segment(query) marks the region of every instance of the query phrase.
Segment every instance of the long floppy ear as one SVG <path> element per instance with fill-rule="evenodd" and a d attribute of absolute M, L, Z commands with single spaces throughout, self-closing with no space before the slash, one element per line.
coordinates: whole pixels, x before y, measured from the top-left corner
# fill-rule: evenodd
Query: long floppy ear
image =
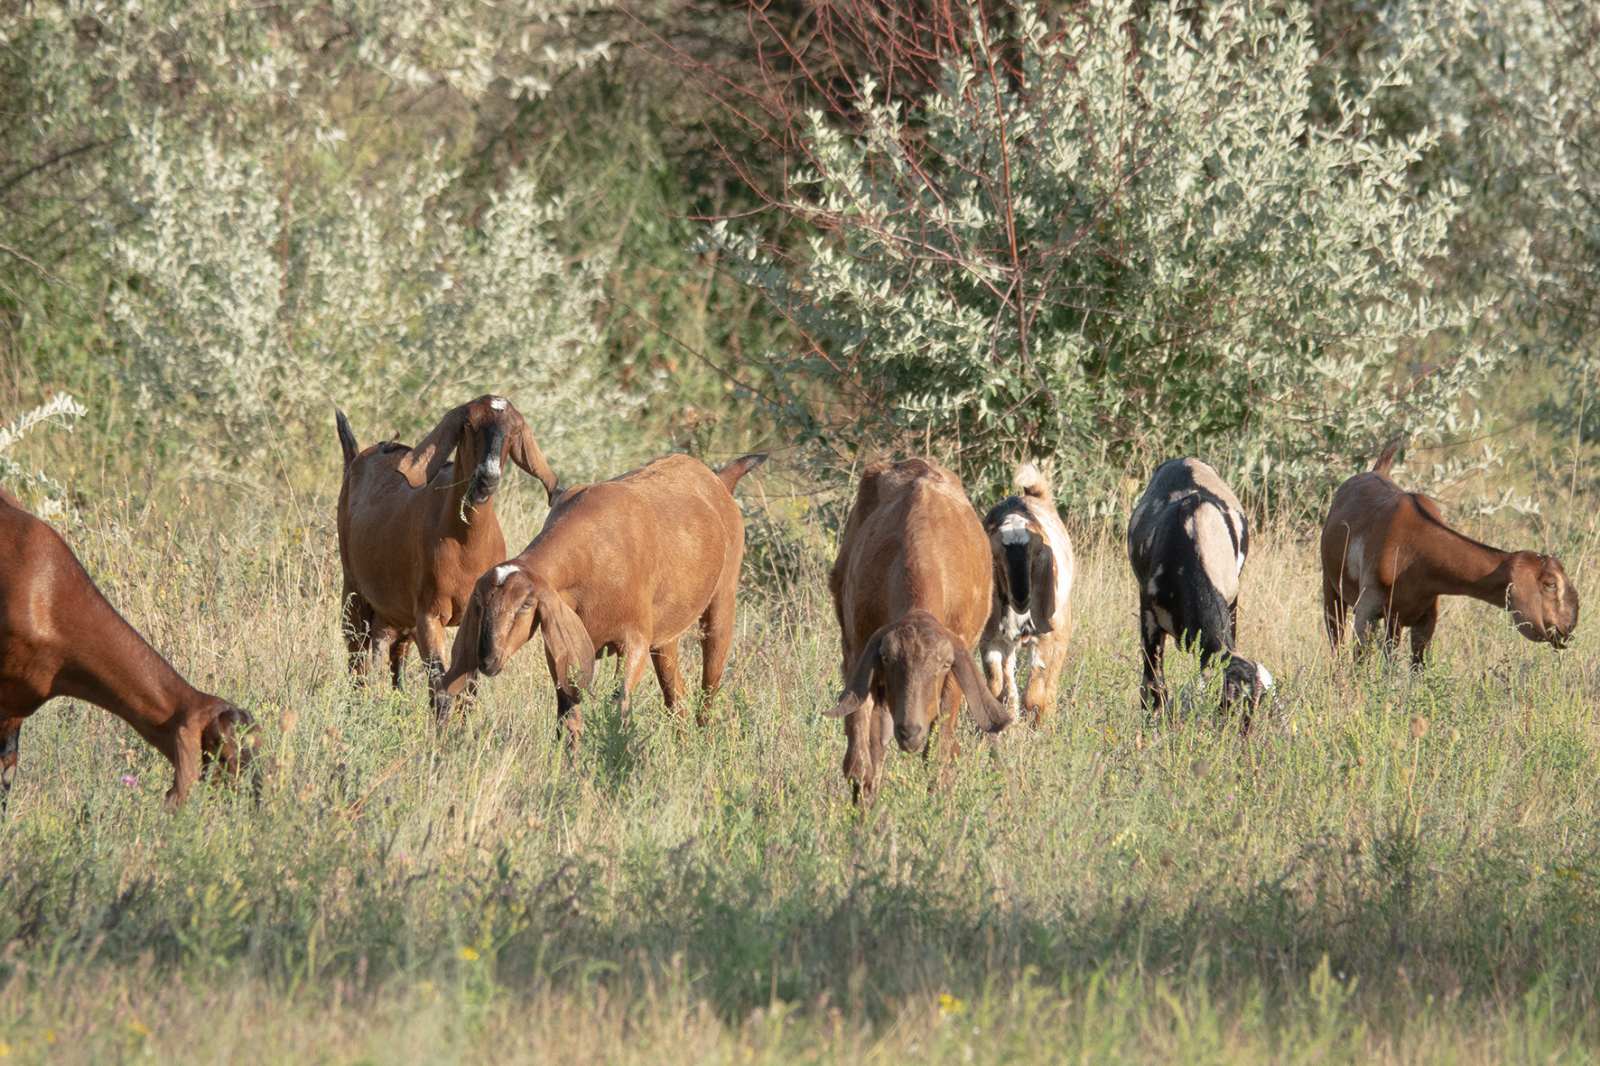
<path fill-rule="evenodd" d="M 987 733 L 999 733 L 1014 721 L 1011 712 L 994 698 L 980 678 L 970 652 L 951 634 L 946 631 L 953 656 L 951 668 L 964 695 L 966 704 L 978 729 Z"/>
<path fill-rule="evenodd" d="M 823 713 L 828 718 L 844 718 L 860 709 L 869 696 L 873 676 L 881 663 L 881 651 L 884 629 L 880 628 L 868 641 L 858 657 L 854 671 L 849 682 L 836 705 Z"/>
<path fill-rule="evenodd" d="M 399 461 L 397 468 L 413 488 L 420 488 L 431 482 L 448 462 L 457 445 L 467 417 L 468 405 L 462 405 L 447 413 L 431 431 Z"/>
<path fill-rule="evenodd" d="M 530 428 L 520 412 L 516 412 L 516 427 L 511 436 L 509 455 L 511 461 L 542 483 L 547 493 L 547 502 L 553 504 L 560 491 L 557 478 L 535 440 Z"/>
<path fill-rule="evenodd" d="M 570 695 L 576 695 L 579 689 L 587 689 L 592 682 L 595 657 L 595 649 L 585 627 L 574 611 L 546 584 L 537 583 L 533 594 L 537 604 L 537 622 L 543 633 L 546 650 L 554 670 L 557 688 Z"/>
<path fill-rule="evenodd" d="M 1042 635 L 1052 631 L 1056 597 L 1056 579 L 1054 555 L 1048 544 L 1040 534 L 1033 532 L 1027 545 L 1029 581 L 1029 609 L 1035 633 Z"/>

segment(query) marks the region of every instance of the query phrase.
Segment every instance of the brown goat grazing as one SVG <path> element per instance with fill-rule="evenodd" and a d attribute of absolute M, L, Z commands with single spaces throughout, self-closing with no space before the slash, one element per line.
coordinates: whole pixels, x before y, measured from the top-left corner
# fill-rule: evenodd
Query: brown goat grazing
<path fill-rule="evenodd" d="M 942 722 L 941 752 L 947 759 L 955 754 L 955 721 L 963 693 L 978 728 L 994 734 L 1012 722 L 1012 713 L 994 699 L 979 676 L 971 654 L 990 614 L 994 579 L 989 542 L 958 476 L 930 461 L 877 462 L 866 470 L 843 532 L 839 553 L 830 575 L 830 587 L 841 631 L 845 690 L 827 716 L 845 718 L 846 750 L 842 768 L 858 804 L 877 790 L 890 728 L 903 752 L 926 751 L 931 723 L 937 714 Z"/>
<path fill-rule="evenodd" d="M 429 677 L 430 692 L 436 695 L 446 652 L 445 627 L 459 625 L 478 577 L 506 556 L 506 544 L 492 504 L 507 459 L 541 481 L 551 502 L 559 492 L 555 476 L 520 413 L 504 398 L 487 394 L 450 411 L 416 447 L 385 441 L 360 450 L 344 413 L 336 411 L 336 423 L 345 463 L 337 514 L 338 536 L 344 579 L 342 598 L 343 619 L 352 672 L 360 676 L 386 659 L 397 689 L 407 648 L 414 639 Z"/>
<path fill-rule="evenodd" d="M 455 699 L 481 674 L 492 677 L 537 630 L 542 630 L 547 661 L 557 692 L 558 732 L 565 729 L 570 752 L 575 752 L 583 730 L 579 692 L 590 684 L 596 653 L 614 653 L 624 660 L 619 706 L 626 714 L 648 658 L 653 665 L 668 709 L 676 710 L 685 687 L 678 669 L 680 636 L 698 623 L 702 630 L 702 696 L 695 716 L 702 725 L 721 680 L 732 638 L 738 578 L 744 550 L 744 521 L 732 493 L 739 480 L 766 457 L 748 454 L 715 472 L 693 457 L 675 453 L 609 481 L 568 488 L 556 502 L 539 534 L 520 555 L 484 574 L 477 583 L 434 706 L 443 722 Z"/>
<path fill-rule="evenodd" d="M 1343 636 L 1347 613 L 1353 605 L 1358 652 L 1367 645 L 1374 626 L 1382 618 L 1388 645 L 1398 642 L 1400 627 L 1409 627 L 1413 663 L 1420 665 L 1435 631 L 1440 595 L 1466 595 L 1509 610 L 1519 632 L 1529 640 L 1546 642 L 1558 649 L 1566 647 L 1578 621 L 1579 597 L 1556 557 L 1529 551 L 1504 552 L 1473 540 L 1446 525 L 1438 503 L 1420 494 L 1402 491 L 1388 476 L 1401 441 L 1397 438 L 1384 449 L 1370 471 L 1348 478 L 1336 492 L 1321 535 L 1325 626 L 1335 652 Z"/>
<path fill-rule="evenodd" d="M 173 764 L 175 777 L 166 797 L 170 808 L 181 805 L 203 770 L 218 762 L 229 777 L 237 778 L 252 756 L 256 738 L 247 734 L 251 716 L 225 700 L 193 688 L 108 603 L 60 535 L 0 489 L 0 808 L 9 793 L 18 761 L 20 730 L 25 719 L 52 697 L 65 696 L 93 703 L 120 717 Z"/>
<path fill-rule="evenodd" d="M 1004 701 L 1014 716 L 1024 705 L 1036 725 L 1042 725 L 1054 710 L 1071 630 L 1069 600 L 1075 568 L 1071 541 L 1055 507 L 1048 481 L 1033 463 L 1025 463 L 1016 473 L 1015 484 L 1020 494 L 1006 498 L 989 511 L 983 522 L 994 560 L 994 602 L 980 645 L 991 693 Z M 1025 701 L 1020 701 L 1015 674 L 1018 651 L 1024 644 L 1033 646 L 1033 665 Z"/>

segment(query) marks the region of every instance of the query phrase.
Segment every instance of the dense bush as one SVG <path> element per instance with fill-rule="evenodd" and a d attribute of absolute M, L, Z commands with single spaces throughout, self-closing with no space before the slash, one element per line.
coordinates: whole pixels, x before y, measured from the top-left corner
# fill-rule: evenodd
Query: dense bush
<path fill-rule="evenodd" d="M 804 122 L 804 160 L 778 204 L 817 227 L 801 255 L 756 243 L 735 224 L 719 224 L 710 239 L 812 342 L 798 353 L 774 357 L 789 388 L 789 417 L 846 454 L 858 443 L 936 447 L 991 481 L 1023 454 L 1049 454 L 1078 474 L 1094 473 L 1141 453 L 1204 449 L 1278 485 L 1322 481 L 1399 428 L 1436 440 L 1477 418 L 1469 398 L 1497 353 L 1465 339 L 1479 308 L 1432 292 L 1430 262 L 1448 253 L 1447 234 L 1463 190 L 1449 181 L 1419 192 L 1407 174 L 1434 142 L 1432 136 L 1388 137 L 1374 106 L 1427 41 L 1419 34 L 1386 60 L 1361 95 L 1335 84 L 1332 121 L 1314 125 L 1308 117 L 1317 52 L 1303 7 L 1234 0 L 1201 9 L 1099 0 L 1054 29 L 1028 8 L 1004 31 L 967 4 L 970 47 L 945 57 L 938 89 L 915 106 L 882 100 L 871 77 L 861 82 L 846 116 L 815 108 Z"/>
<path fill-rule="evenodd" d="M 555 245 L 562 209 L 521 169 L 469 198 L 455 194 L 464 154 L 451 137 L 477 107 L 515 106 L 547 92 L 553 80 L 604 55 L 606 40 L 573 31 L 568 19 L 594 5 L 530 0 L 486 5 L 309 4 L 287 8 L 204 3 L 25 5 L 4 19 L 4 79 L 13 119 L 0 136 L 0 192 L 13 208 L 0 224 L 11 344 L 24 347 L 55 328 L 81 346 L 102 334 L 136 416 L 152 439 L 182 446 L 202 466 L 233 468 L 283 444 L 296 430 L 327 438 L 330 403 L 344 402 L 370 434 L 413 429 L 444 403 L 490 387 L 522 394 L 551 446 L 581 433 L 585 454 L 604 464 L 603 420 L 628 402 L 600 379 L 592 320 L 608 260 L 603 250 L 573 264 Z M 401 130 L 391 125 L 397 109 L 413 116 Z"/>

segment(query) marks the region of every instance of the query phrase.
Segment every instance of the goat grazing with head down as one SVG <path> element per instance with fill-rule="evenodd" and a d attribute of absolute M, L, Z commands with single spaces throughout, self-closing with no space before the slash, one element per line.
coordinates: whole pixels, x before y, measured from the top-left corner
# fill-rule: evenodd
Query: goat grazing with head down
<path fill-rule="evenodd" d="M 507 460 L 541 481 L 551 502 L 559 492 L 557 480 L 521 414 L 504 398 L 487 394 L 452 410 L 414 447 L 385 441 L 360 450 L 345 414 L 336 411 L 336 423 L 345 463 L 337 514 L 338 539 L 343 573 L 343 618 L 352 671 L 361 676 L 387 659 L 394 685 L 399 688 L 406 649 L 414 640 L 428 674 L 430 691 L 436 693 L 446 653 L 445 627 L 459 625 L 478 577 L 506 556 L 505 542 L 493 503 Z"/>
<path fill-rule="evenodd" d="M 989 511 L 982 524 L 989 538 L 994 564 L 994 602 L 979 644 L 992 694 L 1003 700 L 1014 717 L 1023 707 L 1040 726 L 1054 709 L 1071 629 L 1069 600 L 1074 573 L 1072 542 L 1057 512 L 1048 481 L 1032 462 L 1019 467 L 1014 482 L 1020 494 L 1006 498 Z M 1015 671 L 1019 649 L 1025 645 L 1033 646 L 1033 664 L 1025 701 L 1019 699 Z"/>
<path fill-rule="evenodd" d="M 1132 513 L 1128 535 L 1130 563 L 1139 585 L 1143 661 L 1142 701 L 1147 710 L 1158 711 L 1168 702 L 1163 665 L 1165 640 L 1171 635 L 1180 646 L 1197 645 L 1202 671 L 1220 654 L 1228 657 L 1222 684 L 1221 709 L 1240 708 L 1243 728 L 1248 731 L 1251 715 L 1274 680 L 1264 667 L 1234 654 L 1240 581 L 1249 549 L 1248 523 L 1236 496 L 1213 468 L 1196 458 L 1172 459 L 1158 467 Z"/>
<path fill-rule="evenodd" d="M 1471 539 L 1447 525 L 1436 502 L 1420 494 L 1401 490 L 1388 476 L 1401 441 L 1398 437 L 1383 450 L 1371 470 L 1347 479 L 1336 492 L 1321 535 L 1325 627 L 1333 649 L 1337 651 L 1349 613 L 1353 607 L 1358 648 L 1368 647 L 1370 634 L 1381 618 L 1389 647 L 1398 641 L 1400 628 L 1409 627 L 1413 664 L 1420 665 L 1435 632 L 1440 595 L 1466 595 L 1510 611 L 1515 628 L 1527 639 L 1566 647 L 1578 622 L 1579 596 L 1556 557 L 1530 551 L 1505 552 Z"/>
<path fill-rule="evenodd" d="M 739 480 L 766 457 L 747 454 L 715 472 L 693 457 L 675 453 L 609 481 L 568 488 L 556 502 L 539 534 L 520 555 L 487 571 L 477 582 L 434 706 L 443 722 L 457 697 L 483 676 L 497 676 L 508 659 L 540 630 L 557 698 L 558 731 L 565 729 L 569 752 L 575 752 L 582 734 L 581 690 L 589 686 L 597 653 L 611 652 L 623 658 L 620 708 L 626 714 L 647 661 L 653 665 L 668 710 L 676 710 L 685 687 L 679 671 L 679 639 L 697 624 L 702 634 L 702 692 L 695 716 L 702 725 L 720 683 L 732 640 L 738 579 L 744 548 L 744 521 L 732 494 Z"/>
<path fill-rule="evenodd" d="M 256 741 L 248 732 L 251 716 L 229 702 L 194 688 L 107 602 L 70 548 L 54 529 L 22 508 L 18 501 L 0 489 L 0 807 L 4 806 L 18 762 L 22 722 L 52 697 L 66 696 L 98 705 L 125 721 L 172 764 L 175 776 L 166 797 L 169 807 L 181 806 L 204 769 L 215 763 L 230 777 L 237 778 L 250 761 Z"/>
<path fill-rule="evenodd" d="M 844 692 L 827 716 L 845 718 L 846 751 L 842 768 L 858 804 L 876 793 L 890 730 L 902 751 L 925 753 L 932 722 L 942 721 L 941 754 L 948 759 L 955 754 L 955 720 L 963 695 L 979 729 L 997 733 L 1013 721 L 1010 712 L 993 698 L 979 676 L 971 655 L 990 613 L 994 578 L 989 542 L 958 476 L 928 460 L 875 463 L 866 470 L 845 526 L 829 582 L 842 637 Z"/>

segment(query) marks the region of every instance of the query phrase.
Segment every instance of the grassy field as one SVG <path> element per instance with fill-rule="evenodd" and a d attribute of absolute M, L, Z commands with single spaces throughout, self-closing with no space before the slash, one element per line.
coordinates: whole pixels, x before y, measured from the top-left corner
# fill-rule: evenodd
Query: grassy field
<path fill-rule="evenodd" d="M 448 735 L 434 733 L 414 663 L 407 692 L 352 688 L 343 669 L 331 500 L 240 497 L 161 506 L 87 502 L 63 528 L 113 602 L 195 682 L 254 709 L 270 761 L 260 799 L 207 786 L 176 816 L 162 812 L 166 765 L 100 709 L 58 700 L 24 727 L 19 781 L 0 831 L 0 1054 L 9 1061 L 866 1061 L 1589 1061 L 1600 1037 L 1600 809 L 1594 624 L 1562 655 L 1518 639 L 1504 615 L 1468 601 L 1448 605 L 1426 673 L 1376 662 L 1335 669 L 1321 635 L 1314 548 L 1307 530 L 1263 532 L 1245 574 L 1242 647 L 1280 679 L 1274 711 L 1247 743 L 1200 712 L 1186 727 L 1149 729 L 1137 706 L 1136 596 L 1118 538 L 1079 529 L 1073 649 L 1054 723 L 964 745 L 947 789 L 924 760 L 892 753 L 880 804 L 859 816 L 840 777 L 841 727 L 820 715 L 838 692 L 837 636 L 823 583 L 825 557 L 755 540 L 728 684 L 713 726 L 703 732 L 668 719 L 651 680 L 630 724 L 597 692 L 577 767 L 555 745 L 553 701 L 541 656 L 525 650 Z M 1594 517 L 1572 506 L 1550 541 L 1582 589 L 1597 557 Z M 541 516 L 525 483 L 506 501 L 508 541 L 523 544 Z M 1194 676 L 1193 664 L 1168 656 L 1175 683 Z"/>

